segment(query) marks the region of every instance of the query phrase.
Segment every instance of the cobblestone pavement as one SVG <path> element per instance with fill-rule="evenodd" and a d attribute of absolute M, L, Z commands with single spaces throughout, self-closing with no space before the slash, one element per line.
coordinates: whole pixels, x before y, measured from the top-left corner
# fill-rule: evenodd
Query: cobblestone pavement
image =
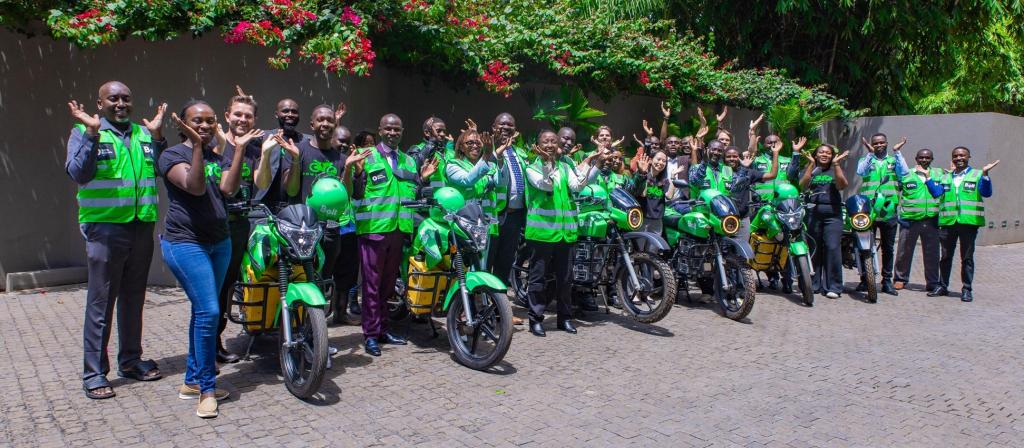
<path fill-rule="evenodd" d="M 979 248 L 975 303 L 965 304 L 953 297 L 928 299 L 921 291 L 905 291 L 898 297 L 882 296 L 879 304 L 867 304 L 848 294 L 837 300 L 819 298 L 812 309 L 781 296 L 761 295 L 747 323 L 732 322 L 706 306 L 676 306 L 666 319 L 653 326 L 633 324 L 623 316 L 596 314 L 580 321 L 578 336 L 551 330 L 543 340 L 520 330 L 498 373 L 481 373 L 458 366 L 449 356 L 446 338 L 431 340 L 425 325 L 397 326 L 411 335 L 413 345 L 385 347 L 383 358 L 364 355 L 357 326 L 331 327 L 331 343 L 342 348 L 316 402 L 303 402 L 289 395 L 281 382 L 271 340 L 258 344 L 259 359 L 223 366 L 218 385 L 234 391 L 216 419 L 202 420 L 194 416 L 196 402 L 178 400 L 175 389 L 182 382 L 189 302 L 178 288 L 153 289 L 148 296 L 144 344 L 147 356 L 158 361 L 166 378 L 145 384 L 110 377 L 119 395 L 113 400 L 91 401 L 83 396 L 80 379 L 83 286 L 0 296 L 0 388 L 0 446 L 109 446 L 133 444 L 160 446 L 513 446 L 737 446 L 756 447 L 849 446 L 1024 446 L 1024 341 L 1022 337 L 1024 245 Z M 233 324 L 227 331 L 229 348 L 242 351 L 246 342 Z"/>

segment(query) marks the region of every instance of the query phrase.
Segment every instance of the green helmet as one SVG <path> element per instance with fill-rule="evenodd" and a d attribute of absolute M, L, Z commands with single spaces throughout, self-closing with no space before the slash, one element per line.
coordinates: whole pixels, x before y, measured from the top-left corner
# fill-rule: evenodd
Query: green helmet
<path fill-rule="evenodd" d="M 433 197 L 436 202 L 448 213 L 453 213 L 459 210 L 465 206 L 465 198 L 459 191 L 451 187 L 442 187 L 434 192 Z"/>
<path fill-rule="evenodd" d="M 319 220 L 336 221 L 340 221 L 344 216 L 344 214 L 350 205 L 349 195 L 343 184 L 337 178 L 325 177 L 313 182 L 310 196 L 306 200 L 306 204 L 313 209 L 316 215 Z"/>
<path fill-rule="evenodd" d="M 579 197 L 593 197 L 600 200 L 600 203 L 605 203 L 608 197 L 608 193 L 606 189 L 599 185 L 592 185 L 594 184 L 585 186 L 579 193 Z"/>
<path fill-rule="evenodd" d="M 776 199 L 781 200 L 795 198 L 799 196 L 799 192 L 797 188 L 791 184 L 787 183 L 778 183 L 775 188 L 775 195 Z"/>

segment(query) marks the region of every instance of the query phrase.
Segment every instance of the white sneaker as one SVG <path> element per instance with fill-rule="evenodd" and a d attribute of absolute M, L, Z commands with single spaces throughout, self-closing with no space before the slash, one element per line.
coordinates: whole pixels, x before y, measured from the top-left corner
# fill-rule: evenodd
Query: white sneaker
<path fill-rule="evenodd" d="M 834 292 L 830 291 L 826 293 L 826 297 L 832 299 L 838 299 L 840 295 Z"/>

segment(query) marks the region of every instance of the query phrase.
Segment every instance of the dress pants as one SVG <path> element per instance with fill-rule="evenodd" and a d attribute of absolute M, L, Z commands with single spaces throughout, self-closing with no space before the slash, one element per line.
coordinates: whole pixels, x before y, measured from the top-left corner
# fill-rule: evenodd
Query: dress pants
<path fill-rule="evenodd" d="M 334 296 L 332 302 L 335 313 L 347 314 L 349 294 L 352 289 L 358 282 L 359 264 L 354 262 L 359 253 L 356 233 L 349 233 L 342 235 L 337 234 L 336 228 L 324 237 L 322 247 L 325 259 L 321 275 L 323 279 L 332 278 L 335 283 L 333 291 Z"/>
<path fill-rule="evenodd" d="M 875 229 L 880 236 L 881 266 L 880 266 L 882 282 L 891 282 L 893 276 L 893 272 L 895 256 L 895 243 L 897 234 L 899 230 L 899 226 L 896 219 L 892 219 L 888 221 L 877 221 L 875 224 Z M 862 276 L 861 281 L 865 281 Z"/>
<path fill-rule="evenodd" d="M 360 259 L 360 266 L 362 274 L 362 307 L 361 322 L 365 338 L 379 338 L 386 332 L 387 320 L 387 303 L 393 296 L 403 254 L 404 233 L 397 230 L 381 234 L 366 234 L 357 236 Z"/>
<path fill-rule="evenodd" d="M 488 253 L 487 262 L 492 268 L 492 273 L 508 285 L 512 268 L 525 225 L 526 213 L 525 209 L 506 209 L 499 217 L 499 225 L 498 236 L 492 239 Z"/>
<path fill-rule="evenodd" d="M 972 286 L 974 274 L 974 258 L 975 244 L 979 227 L 965 224 L 955 224 L 955 225 L 939 228 L 939 236 L 941 248 L 941 255 L 939 264 L 941 286 L 948 288 L 952 268 L 953 252 L 956 248 L 958 240 L 960 245 L 961 275 L 962 287 L 963 291 L 972 291 Z"/>
<path fill-rule="evenodd" d="M 548 301 L 548 293 L 555 294 L 557 305 L 557 317 L 559 323 L 572 318 L 571 299 L 572 287 L 570 266 L 573 244 L 562 242 L 552 243 L 527 240 L 527 244 L 532 252 L 530 260 L 529 283 L 529 317 L 531 321 L 542 322 Z M 553 274 L 554 282 L 550 291 L 545 291 L 547 274 Z"/>
<path fill-rule="evenodd" d="M 231 310 L 231 301 L 234 291 L 234 286 L 239 281 L 241 264 L 244 255 L 247 250 L 250 227 L 249 219 L 238 217 L 229 220 L 229 225 L 231 245 L 231 256 L 220 292 L 220 317 L 217 330 L 218 338 L 222 335 L 228 321 L 227 317 Z M 218 339 L 218 344 L 222 342 Z"/>
<path fill-rule="evenodd" d="M 922 243 L 924 271 L 926 282 L 926 288 L 929 292 L 939 285 L 939 260 L 940 252 L 938 222 L 936 217 L 905 221 L 900 223 L 899 239 L 895 267 L 894 281 L 905 283 L 909 281 L 917 242 L 920 237 Z"/>
<path fill-rule="evenodd" d="M 118 327 L 118 364 L 120 370 L 130 370 L 141 360 L 142 348 L 143 310 L 148 274 L 153 252 L 153 239 L 154 223 L 134 221 L 127 223 L 84 223 L 80 226 L 86 245 L 88 264 L 88 282 L 83 333 L 83 385 L 88 389 L 109 386 L 106 376 L 110 371 L 107 350 L 116 304 Z"/>
<path fill-rule="evenodd" d="M 812 289 L 816 292 L 834 292 L 841 295 L 843 289 L 841 241 L 843 230 L 843 220 L 841 215 L 837 213 L 820 213 L 813 208 L 807 216 L 807 234 L 814 240 L 813 255 L 811 261 L 814 272 L 812 279 Z"/>

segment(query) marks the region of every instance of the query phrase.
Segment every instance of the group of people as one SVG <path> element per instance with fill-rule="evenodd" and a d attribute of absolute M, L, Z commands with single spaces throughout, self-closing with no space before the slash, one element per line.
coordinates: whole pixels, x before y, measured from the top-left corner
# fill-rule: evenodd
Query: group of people
<path fill-rule="evenodd" d="M 134 122 L 131 89 L 115 80 L 100 86 L 95 115 L 73 100 L 67 105 L 76 123 L 68 140 L 67 173 L 78 185 L 79 223 L 86 242 L 89 276 L 85 321 L 83 387 L 88 398 L 101 399 L 115 396 L 108 379 L 107 345 L 115 306 L 119 323 L 118 375 L 142 381 L 161 379 L 157 363 L 141 358 L 142 309 L 158 211 L 157 177 L 162 177 L 169 201 L 160 242 L 163 259 L 191 301 L 187 366 L 178 397 L 199 400 L 198 416 L 217 416 L 217 402 L 229 393 L 216 387 L 217 363 L 237 362 L 238 356 L 225 350 L 221 337 L 252 223 L 245 217 L 231 212 L 233 203 L 260 201 L 275 211 L 288 204 L 301 204 L 310 196 L 315 181 L 325 176 L 340 179 L 351 194 L 351 218 L 324 235 L 322 277 L 335 279 L 334 323 L 346 323 L 351 315 L 360 315 L 366 353 L 380 357 L 382 344 L 406 344 L 405 340 L 387 330 L 386 304 L 394 293 L 406 239 L 414 230 L 414 214 L 400 202 L 418 197 L 425 188 L 455 188 L 469 201 L 477 201 L 493 219 L 487 264 L 493 274 L 507 280 L 520 243 L 531 249 L 528 295 L 530 333 L 545 336 L 544 319 L 549 294 L 555 294 L 557 329 L 573 334 L 570 256 L 577 237 L 577 209 L 573 195 L 588 185 L 627 189 L 641 203 L 645 230 L 661 234 L 664 211 L 674 200 L 697 196 L 702 189 L 715 188 L 732 197 L 744 219 L 751 215 L 750 202 L 771 193 L 776 183 L 789 182 L 815 192 L 807 230 L 820 247 L 815 256 L 815 290 L 836 298 L 842 289 L 838 243 L 842 228 L 840 193 L 848 183 L 838 165 L 847 155 L 826 144 L 803 156 L 804 138 L 793 143 L 793 156 L 781 160 L 782 136 L 765 135 L 763 152 L 757 130 L 761 117 L 750 124 L 750 145 L 744 152 L 732 145 L 732 135 L 722 127 L 707 144 L 708 127 L 701 112 L 702 127 L 692 136 L 669 135 L 670 109 L 663 107 L 664 120 L 659 136 L 643 121 L 645 134 L 634 155 L 628 159 L 610 127 L 600 127 L 585 150 L 573 129 L 542 130 L 531 146 L 522 145 L 515 118 L 510 113 L 498 113 L 489 130 L 482 130 L 470 119 L 455 137 L 441 118 L 429 117 L 422 125 L 421 141 L 403 150 L 405 127 L 396 114 L 383 115 L 376 131 L 353 132 L 340 123 L 347 111 L 345 105 L 313 107 L 307 134 L 302 131 L 299 103 L 289 98 L 276 102 L 277 130 L 256 129 L 257 101 L 239 88 L 223 112 L 223 124 L 211 104 L 193 99 L 171 116 L 181 142 L 170 147 L 162 132 L 167 105 L 159 104 L 153 118 Z M 881 224 L 883 260 L 883 291 L 894 293 L 906 282 L 917 236 L 923 239 L 929 295 L 946 294 L 954 244 L 961 243 L 965 300 L 969 300 L 974 238 L 984 221 L 982 199 L 991 195 L 990 164 L 980 171 L 969 168 L 970 151 L 961 147 L 954 149 L 951 171 L 930 168 L 931 151 L 920 150 L 914 172 L 908 169 L 899 151 L 905 139 L 888 156 L 886 136 L 878 134 L 870 142 L 871 153 L 859 162 L 857 173 L 865 179 L 860 192 L 900 196 L 900 214 Z M 893 286 L 893 247 L 898 226 L 901 237 Z M 555 288 L 546 288 L 546 277 L 554 275 Z M 690 188 L 678 188 L 674 180 L 687 180 Z"/>

